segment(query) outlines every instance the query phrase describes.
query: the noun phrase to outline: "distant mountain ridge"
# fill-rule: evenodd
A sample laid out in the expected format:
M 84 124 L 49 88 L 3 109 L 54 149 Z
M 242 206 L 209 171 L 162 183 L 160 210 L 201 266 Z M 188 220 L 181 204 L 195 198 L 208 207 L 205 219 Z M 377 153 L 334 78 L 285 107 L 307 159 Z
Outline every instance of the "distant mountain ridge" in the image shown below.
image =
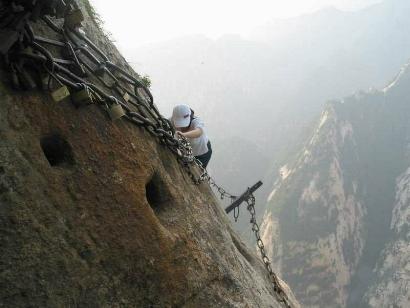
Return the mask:
M 276 183 L 269 199 L 262 226 L 263 239 L 272 258 L 294 290 L 302 305 L 308 307 L 408 307 L 410 303 L 410 204 L 409 200 L 410 134 L 410 67 L 408 63 L 393 83 L 380 91 L 359 92 L 352 96 L 328 104 L 325 109 L 310 139 L 299 152 L 296 160 L 288 163 L 286 175 Z
M 164 114 L 170 113 L 174 104 L 189 103 L 203 119 L 212 142 L 215 155 L 210 164 L 210 171 L 220 183 L 232 183 L 232 189 L 235 193 L 252 184 L 243 169 L 266 170 L 260 177 L 267 183 L 277 175 L 276 171 L 298 147 L 303 142 L 327 100 L 347 95 L 361 89 L 380 88 L 393 78 L 401 66 L 410 56 L 410 37 L 407 32 L 410 27 L 410 14 L 409 1 L 399 0 L 390 0 L 356 12 L 345 12 L 326 10 L 281 22 L 281 35 L 264 39 L 246 40 L 236 35 L 228 35 L 214 41 L 202 36 L 192 36 L 149 46 L 128 53 L 128 58 L 139 71 L 147 73 L 153 81 L 153 91 L 158 106 Z M 255 144 L 255 151 L 242 150 L 228 146 L 242 138 L 243 147 Z

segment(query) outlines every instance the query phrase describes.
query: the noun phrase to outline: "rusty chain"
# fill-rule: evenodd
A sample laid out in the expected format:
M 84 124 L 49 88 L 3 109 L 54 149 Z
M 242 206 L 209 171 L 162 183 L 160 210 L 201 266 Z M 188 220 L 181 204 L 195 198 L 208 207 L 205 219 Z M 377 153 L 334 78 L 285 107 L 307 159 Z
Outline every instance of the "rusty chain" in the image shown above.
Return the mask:
M 260 229 L 258 224 L 256 220 L 256 216 L 255 205 L 256 201 L 254 196 L 250 194 L 250 196 L 246 201 L 247 205 L 247 209 L 251 216 L 250 222 L 252 226 L 252 231 L 255 233 L 256 243 L 261 255 L 261 257 L 267 271 L 268 271 L 270 280 L 273 285 L 276 296 L 278 301 L 282 303 L 285 307 L 290 308 L 292 307 L 288 297 L 286 293 L 280 283 L 279 279 L 272 269 L 270 261 L 266 253 L 264 244 L 261 238 L 260 233 Z
M 51 84 L 55 81 L 62 90 L 65 85 L 69 94 L 81 92 L 86 95 L 86 103 L 79 103 L 77 107 L 90 104 L 99 104 L 109 113 L 115 108 L 128 121 L 143 128 L 156 138 L 172 152 L 196 186 L 205 181 L 219 194 L 222 200 L 226 198 L 232 202 L 237 198 L 217 184 L 200 162 L 193 155 L 191 145 L 185 137 L 176 134 L 174 129 L 169 120 L 163 117 L 155 105 L 151 92 L 138 78 L 112 62 L 86 35 L 81 26 L 83 18 L 80 7 L 75 0 L 0 0 L 0 54 L 5 65 L 10 71 L 13 88 L 31 90 L 41 83 L 33 79 L 33 72 L 27 72 L 26 65 L 37 70 L 34 75 L 46 75 L 46 83 L 45 90 L 51 92 Z M 250 195 L 246 201 L 248 210 L 251 215 L 252 230 L 255 234 L 263 262 L 269 274 L 277 299 L 287 307 L 292 307 L 276 275 L 272 269 L 259 234 L 259 227 L 256 221 L 254 196 Z M 29 23 L 41 21 L 60 36 L 62 40 L 57 40 L 36 36 Z M 65 59 L 58 59 L 43 45 L 50 45 L 55 48 L 60 48 L 65 54 Z M 239 215 L 239 206 L 234 212 L 235 222 Z M 197 168 L 200 174 L 197 178 L 194 173 L 193 167 Z M 63 19 L 62 23 L 56 24 L 57 19 Z M 112 84 L 106 81 L 107 75 Z

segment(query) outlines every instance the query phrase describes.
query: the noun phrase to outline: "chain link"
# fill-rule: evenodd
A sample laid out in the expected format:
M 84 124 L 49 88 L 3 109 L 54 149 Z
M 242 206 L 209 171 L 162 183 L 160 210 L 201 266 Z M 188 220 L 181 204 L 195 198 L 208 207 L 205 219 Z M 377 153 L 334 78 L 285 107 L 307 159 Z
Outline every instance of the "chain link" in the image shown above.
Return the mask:
M 140 80 L 117 65 L 109 61 L 108 57 L 89 39 L 81 29 L 81 25 L 70 26 L 65 18 L 74 14 L 79 14 L 79 6 L 75 0 L 52 0 L 50 6 L 40 1 L 18 0 L 20 1 L 7 1 L 5 5 L 0 8 L 0 31 L 4 29 L 9 31 L 0 32 L 0 53 L 12 76 L 13 84 L 16 88 L 26 88 L 32 85 L 28 82 L 22 84 L 22 80 L 30 80 L 30 76 L 25 70 L 24 63 L 29 62 L 35 67 L 43 68 L 39 75 L 47 75 L 47 90 L 51 92 L 50 83 L 53 78 L 61 86 L 65 85 L 73 91 L 85 90 L 89 95 L 89 103 L 98 104 L 107 110 L 114 105 L 120 105 L 125 114 L 125 119 L 138 126 L 142 127 L 155 137 L 174 154 L 185 171 L 196 185 L 206 182 L 217 192 L 222 200 L 226 198 L 233 202 L 238 198 L 218 185 L 203 166 L 201 162 L 193 155 L 192 148 L 187 138 L 176 133 L 169 120 L 163 117 L 155 105 L 151 92 Z M 276 275 L 272 270 L 261 239 L 255 213 L 255 199 L 252 193 L 246 201 L 248 210 L 251 215 L 252 230 L 255 234 L 259 250 L 279 301 L 287 307 L 291 307 L 288 299 Z M 61 37 L 61 41 L 53 39 L 37 37 L 31 27 L 28 20 L 36 21 L 41 18 L 46 25 Z M 64 49 L 67 59 L 56 59 L 52 53 L 41 44 L 50 44 Z M 64 17 L 63 27 L 59 27 L 54 20 L 60 17 Z M 110 84 L 100 75 L 106 73 L 114 83 Z M 236 222 L 239 216 L 239 205 L 234 211 L 234 217 Z M 193 168 L 199 169 L 199 176 L 195 175 Z M 90 79 L 98 81 L 98 85 Z M 6 32 L 8 37 L 3 37 Z
M 273 285 L 276 296 L 278 301 L 282 303 L 285 307 L 290 308 L 292 307 L 290 302 L 286 293 L 282 287 L 279 280 L 277 276 L 272 269 L 270 261 L 266 253 L 264 244 L 261 238 L 259 225 L 257 224 L 256 217 L 255 203 L 256 203 L 255 197 L 251 194 L 249 198 L 246 201 L 247 205 L 247 209 L 249 212 L 251 217 L 250 222 L 252 226 L 252 231 L 254 232 L 257 246 L 259 249 L 263 263 L 264 263 L 265 267 L 269 274 L 270 280 Z

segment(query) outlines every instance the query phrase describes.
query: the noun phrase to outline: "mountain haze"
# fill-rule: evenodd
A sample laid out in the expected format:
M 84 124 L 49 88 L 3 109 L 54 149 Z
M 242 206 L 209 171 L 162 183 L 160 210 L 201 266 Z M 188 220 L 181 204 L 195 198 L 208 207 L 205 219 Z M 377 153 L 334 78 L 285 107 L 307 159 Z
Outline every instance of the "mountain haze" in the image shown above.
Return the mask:
M 407 30 L 410 26 L 410 3 L 404 0 L 391 0 L 354 12 L 345 12 L 330 8 L 296 18 L 276 21 L 256 30 L 250 38 L 246 39 L 236 35 L 227 35 L 215 40 L 200 36 L 191 36 L 148 46 L 126 53 L 134 66 L 151 76 L 158 105 L 164 113 L 170 113 L 174 104 L 183 103 L 191 105 L 204 119 L 216 153 L 210 167 L 217 179 L 224 183 L 231 183 L 230 179 L 235 178 L 232 188 L 236 191 L 252 183 L 245 177 L 237 177 L 228 170 L 237 170 L 248 161 L 254 162 L 246 168 L 265 169 L 267 179 L 296 147 L 306 137 L 305 133 L 311 128 L 314 118 L 321 112 L 323 104 L 329 99 L 341 97 L 360 89 L 379 88 L 393 78 L 395 74 L 410 55 L 410 37 Z M 255 144 L 258 150 L 246 157 L 239 157 L 237 152 L 227 146 L 232 138 L 242 138 L 244 146 L 248 146 L 248 142 Z M 268 156 L 269 164 L 265 165 L 264 156 Z M 214 166 L 227 166 L 226 170 Z
M 304 307 L 406 307 L 410 305 L 409 211 L 408 193 L 410 157 L 410 67 L 408 63 L 389 86 L 379 91 L 359 92 L 352 96 L 328 103 L 313 133 L 294 160 L 290 160 L 286 166 L 287 173 L 275 183 L 262 224 L 263 238 L 271 257 L 289 282 Z

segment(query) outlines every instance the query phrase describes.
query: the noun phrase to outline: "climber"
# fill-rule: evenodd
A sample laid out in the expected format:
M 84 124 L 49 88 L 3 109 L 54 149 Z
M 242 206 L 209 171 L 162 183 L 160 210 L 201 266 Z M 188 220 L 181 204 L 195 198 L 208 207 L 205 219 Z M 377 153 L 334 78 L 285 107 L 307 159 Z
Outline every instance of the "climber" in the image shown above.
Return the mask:
M 171 121 L 174 126 L 176 130 L 176 133 L 187 138 L 191 145 L 194 157 L 201 162 L 203 167 L 206 168 L 211 158 L 212 152 L 211 144 L 204 130 L 204 124 L 200 118 L 194 116 L 194 111 L 187 105 L 182 104 L 180 105 L 176 105 L 173 110 Z

